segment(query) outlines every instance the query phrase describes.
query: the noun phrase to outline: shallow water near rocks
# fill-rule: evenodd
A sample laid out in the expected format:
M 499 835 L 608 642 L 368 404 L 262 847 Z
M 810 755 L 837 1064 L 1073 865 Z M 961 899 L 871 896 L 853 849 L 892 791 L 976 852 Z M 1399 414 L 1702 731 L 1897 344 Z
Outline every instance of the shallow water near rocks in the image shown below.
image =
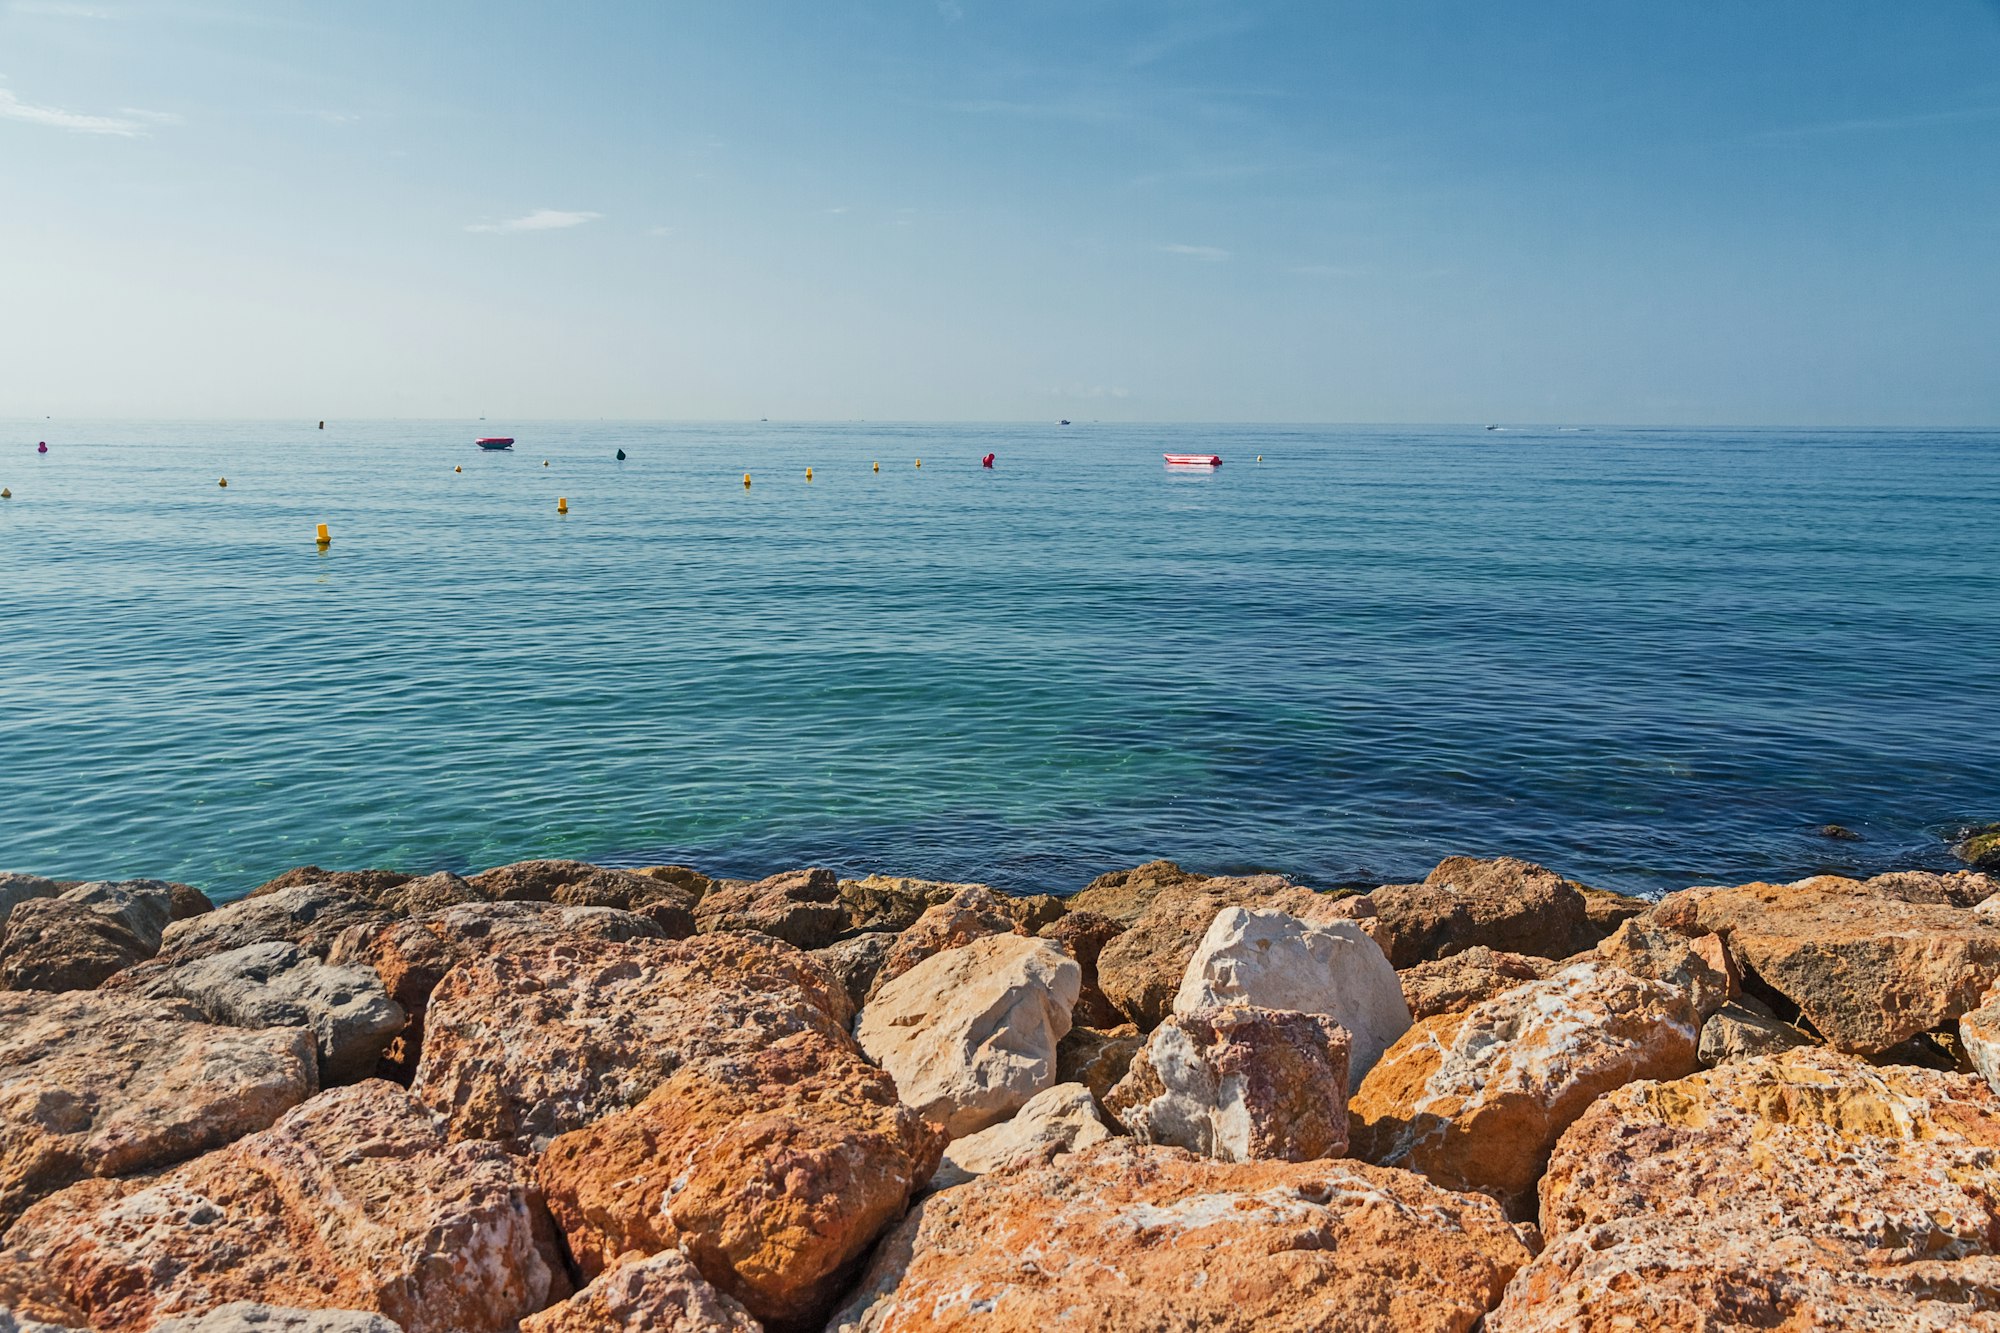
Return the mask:
M 1445 853 L 1516 853 L 1604 886 L 1650 893 L 1697 882 L 1947 862 L 1939 832 L 2000 811 L 1991 720 L 2000 713 L 2000 433 L 1307 427 L 732 425 L 573 423 L 85 424 L 1 423 L 0 867 L 68 877 L 170 876 L 233 897 L 292 864 L 468 870 L 530 856 L 694 864 L 714 874 L 756 875 L 799 864 L 982 880 L 1015 890 L 1071 889 L 1102 870 L 1164 855 L 1201 869 L 1276 868 L 1315 884 L 1418 876 Z M 1219 471 L 1169 472 L 1167 452 L 1220 452 Z M 512 453 L 481 454 L 472 437 L 505 429 L 520 439 Z M 1832 820 L 1864 840 L 1831 843 L 1815 831 Z

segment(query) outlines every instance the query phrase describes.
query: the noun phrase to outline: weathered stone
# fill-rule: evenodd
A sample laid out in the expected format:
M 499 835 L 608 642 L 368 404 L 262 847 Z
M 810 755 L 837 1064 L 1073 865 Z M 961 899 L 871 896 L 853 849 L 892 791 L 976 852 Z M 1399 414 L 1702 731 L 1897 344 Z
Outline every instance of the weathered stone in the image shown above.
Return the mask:
M 1416 1170 L 1448 1188 L 1492 1193 L 1518 1217 L 1532 1213 L 1534 1187 L 1560 1134 L 1597 1098 L 1635 1079 L 1676 1078 L 1696 1070 L 1697 1020 L 1687 991 L 1588 962 L 1543 981 L 1524 984 L 1467 1011 L 1433 1017 L 1414 1025 L 1363 1081 L 1350 1104 L 1352 1152 L 1365 1160 Z
M 1070 911 L 1088 911 L 1108 917 L 1128 927 L 1136 923 L 1160 892 L 1168 888 L 1201 883 L 1208 877 L 1186 871 L 1172 861 L 1158 860 L 1127 870 L 1110 872 L 1093 880 L 1069 899 Z
M 547 903 L 553 902 L 559 889 L 606 873 L 599 866 L 580 861 L 561 859 L 537 859 L 512 863 L 485 870 L 468 877 L 468 881 L 493 901 Z M 586 903 L 577 905 L 617 905 Z
M 698 903 L 715 883 L 709 877 L 688 866 L 671 864 L 630 868 L 629 873 L 647 878 L 679 888 L 687 895 L 691 903 Z
M 843 1034 L 852 1012 L 844 992 L 809 956 L 758 933 L 730 932 L 680 941 L 650 940 L 561 942 L 526 946 L 459 964 L 430 995 L 423 1051 L 411 1088 L 425 1103 L 447 1116 L 452 1139 L 489 1138 L 524 1152 L 639 1102 L 689 1060 L 756 1050 L 797 1031 Z
M 936 1170 L 943 1132 L 897 1100 L 897 1086 L 843 1035 L 805 1030 L 758 1050 L 694 1061 L 684 1066 L 637 1106 L 555 1139 L 538 1170 L 549 1206 L 585 1276 L 594 1276 L 628 1255 L 679 1249 L 716 1286 L 761 1318 L 791 1325 L 822 1320 L 877 1234 L 901 1215 L 911 1195 Z
M 379 1314 L 362 1311 L 284 1308 L 250 1302 L 237 1302 L 211 1310 L 201 1315 L 172 1317 L 154 1326 L 151 1333 L 403 1333 L 399 1325 Z
M 842 984 L 855 1010 L 861 1008 L 874 986 L 874 982 L 898 935 L 888 931 L 866 931 L 810 952 Z
M 548 903 L 579 907 L 605 907 L 647 916 L 667 938 L 683 938 L 695 932 L 693 907 L 708 885 L 707 879 L 685 867 L 655 867 L 651 873 L 610 869 L 572 860 L 529 860 L 491 869 L 471 877 L 469 884 L 485 899 L 503 902 Z
M 338 966 L 368 966 L 407 1016 L 407 1028 L 384 1049 L 384 1070 L 406 1080 L 413 1073 L 421 1053 L 423 1032 L 432 991 L 453 966 L 511 949 L 540 944 L 610 942 L 659 937 L 658 927 L 643 917 L 606 908 L 570 907 L 530 902 L 484 902 L 447 907 L 405 920 L 373 921 L 344 930 L 329 947 L 328 960 Z
M 2000 923 L 1950 905 L 1902 900 L 1882 884 L 1825 876 L 1791 883 L 1695 888 L 1666 896 L 1652 914 L 1653 922 L 1686 935 L 1721 934 L 1753 993 L 1760 987 L 1783 998 L 1834 1048 L 1863 1055 L 1885 1052 L 1917 1035 L 1954 1024 L 2000 976 Z
M 0 986 L 10 990 L 68 991 L 93 989 L 120 970 L 152 958 L 172 917 L 172 891 L 161 881 L 129 881 L 121 883 L 93 882 L 64 890 L 55 897 L 35 897 L 17 904 L 9 915 L 4 943 L 0 943 Z
M 831 870 L 817 868 L 783 873 L 749 885 L 716 886 L 702 899 L 694 916 L 699 930 L 704 933 L 755 931 L 807 950 L 826 946 L 850 929 L 847 909 L 839 902 L 839 883 Z
M 1142 1330 L 1200 1330 L 1204 1333 L 1470 1333 L 1530 1253 L 1493 1203 L 1440 1190 L 1414 1175 L 1346 1161 L 1219 1163 L 1174 1150 L 1114 1140 L 1036 1168 L 999 1171 L 929 1197 L 882 1242 L 858 1293 L 829 1327 L 829 1333 L 927 1333 L 975 1328 L 991 1333 L 1039 1333 L 1068 1328 L 1138 1333 Z
M 1022 1160 L 1046 1161 L 1056 1154 L 1077 1151 L 1112 1137 L 1091 1090 L 1081 1083 L 1058 1083 L 1033 1097 L 1010 1119 L 950 1143 L 927 1187 L 932 1190 L 948 1188 Z
M 855 1034 L 863 1049 L 894 1077 L 903 1100 L 945 1126 L 952 1139 L 970 1134 L 1006 1118 L 1055 1081 L 1057 1045 L 1069 1029 L 1080 980 L 1078 965 L 1047 941 L 1011 934 L 991 936 L 931 957 L 877 991 L 857 1020 Z
M 351 1082 L 370 1074 L 391 1039 L 405 1027 L 405 1011 L 387 995 L 375 972 L 365 967 L 334 966 L 320 961 L 290 943 L 275 942 L 248 946 L 175 966 L 149 971 L 125 987 L 115 978 L 112 987 L 146 997 L 187 1000 L 213 1022 L 242 1028 L 306 1028 L 314 1035 L 321 1085 Z
M 521 1322 L 521 1333 L 763 1333 L 763 1327 L 734 1299 L 716 1290 L 679 1251 L 665 1251 L 607 1272 L 563 1304 L 529 1317 Z
M 1220 1160 L 1236 1162 L 1267 1158 L 1292 1161 L 1341 1156 L 1347 1151 L 1349 1033 L 1325 1015 L 1234 1005 L 1171 1015 L 1153 1033 L 1124 1078 L 1105 1099 L 1106 1108 L 1141 1142 L 1178 1147 Z
M 1216 878 L 1161 888 L 1132 927 L 1103 946 L 1098 958 L 1098 983 L 1103 992 L 1125 1017 L 1149 1031 L 1169 1010 L 1196 949 L 1220 910 L 1233 906 L 1273 908 L 1307 920 L 1324 919 L 1315 913 L 1334 903 L 1332 897 L 1290 884 L 1275 875 L 1244 878 Z
M 1592 924 L 1581 886 L 1539 865 L 1507 857 L 1485 860 L 1455 856 L 1440 863 L 1421 885 L 1388 885 L 1369 891 L 1375 912 L 1371 932 L 1395 967 L 1403 969 L 1482 945 L 1496 950 L 1559 959 L 1593 947 L 1600 936 Z
M 1877 1068 L 1830 1051 L 1801 1049 L 1734 1062 L 1676 1082 L 1632 1084 L 1601 1099 L 1562 1137 L 1542 1187 L 1541 1223 L 1549 1245 L 1515 1282 L 1487 1326 L 1490 1333 L 1633 1330 L 2000 1330 L 2000 1100 L 1976 1078 L 1900 1067 Z
M 324 957 L 341 931 L 356 925 L 373 924 L 393 919 L 394 911 L 337 884 L 309 882 L 290 885 L 223 905 L 203 916 L 173 923 L 165 931 L 157 960 L 164 966 L 176 965 L 254 944 L 281 942 L 294 944 L 315 957 Z
M 2000 871 L 2000 824 L 1990 824 L 1967 831 L 1952 847 L 1953 854 L 1978 871 Z
M 13 908 L 18 903 L 32 899 L 56 897 L 63 889 L 56 880 L 14 872 L 0 872 L 0 944 L 4 944 L 7 922 Z
M 71 1304 L 38 1263 L 18 1251 L 0 1249 L 0 1333 L 67 1333 L 84 1328 L 85 1316 Z
M 1124 1076 L 1146 1040 L 1135 1025 L 1125 1024 L 1109 1029 L 1075 1026 L 1058 1042 L 1057 1077 L 1059 1083 L 1082 1083 L 1100 1103 Z
M 992 935 L 1020 933 L 1015 918 L 1003 908 L 999 893 L 977 886 L 966 886 L 944 901 L 929 908 L 909 927 L 900 933 L 888 952 L 874 981 L 877 990 L 931 956 Z
M 1996 1092 L 2000 1094 L 2000 985 L 1984 995 L 1981 1005 L 1960 1018 L 1957 1031 L 1965 1058 Z
M 490 896 L 460 876 L 446 870 L 411 879 L 372 897 L 376 904 L 399 916 L 434 911 L 461 904 L 490 901 Z
M 1723 1005 L 1703 1022 L 1698 1041 L 1698 1060 L 1706 1067 L 1809 1044 L 1807 1038 L 1771 1015 L 1750 1006 L 1756 1002 L 1735 1001 Z
M 91 1175 L 118 1176 L 152 1170 L 206 1152 L 265 1127 L 316 1090 L 311 1036 L 300 1029 L 249 1031 L 209 1024 L 193 1006 L 180 1002 L 91 993 L 0 993 L 0 1236 L 29 1202 Z
M 142 1330 L 168 1315 L 198 1314 L 238 1301 L 382 1313 L 410 1333 L 499 1333 L 569 1290 L 546 1234 L 538 1231 L 529 1191 L 517 1163 L 494 1144 L 447 1144 L 436 1120 L 399 1087 L 373 1080 L 322 1094 L 288 1113 L 269 1128 L 155 1177 L 86 1181 L 33 1205 L 16 1224 L 8 1242 L 35 1257 L 96 1329 L 109 1333 Z
M 1057 944 L 1078 963 L 1081 975 L 1078 1001 L 1073 1012 L 1073 1020 L 1077 1026 L 1115 1027 L 1124 1022 L 1123 1016 L 1103 993 L 1098 983 L 1097 966 L 1099 956 L 1104 946 L 1124 931 L 1124 925 L 1108 917 L 1086 910 L 1067 912 L 1052 923 L 1039 929 L 1036 934 Z
M 1596 947 L 1595 958 L 1632 975 L 1676 985 L 1689 992 L 1698 1015 L 1706 1020 L 1738 993 L 1726 969 L 1715 966 L 1697 950 L 1688 937 L 1642 919 L 1626 921 Z M 1703 936 L 1713 947 L 1719 937 Z M 1719 959 L 1723 956 L 1718 948 L 1710 955 Z
M 1647 899 L 1571 882 L 1583 897 L 1586 916 L 1592 930 L 1599 936 L 1608 936 L 1626 921 L 1646 913 L 1654 904 Z
M 1186 1016 L 1220 1005 L 1240 1004 L 1328 1016 L 1348 1033 L 1352 1044 L 1342 1068 L 1343 1094 L 1349 1075 L 1358 1084 L 1389 1046 L 1409 1028 L 1411 1020 L 1397 975 L 1375 942 L 1352 921 L 1307 924 L 1282 912 L 1229 907 L 1218 913 L 1192 956 L 1173 1004 L 1175 1014 Z
M 898 876 L 870 875 L 864 879 L 839 881 L 838 898 L 848 912 L 852 928 L 863 931 L 900 932 L 909 928 L 930 908 L 946 901 L 963 890 L 974 889 L 996 892 L 983 885 L 925 880 Z
M 215 904 L 206 894 L 194 886 L 176 882 L 168 882 L 170 917 L 172 921 L 184 920 L 213 911 Z
M 1058 923 L 1068 913 L 1068 900 L 1060 896 L 1044 893 L 1026 895 L 1002 894 L 1003 907 L 1015 918 L 1017 929 L 1023 934 L 1038 935 L 1046 928 Z
M 410 881 L 414 876 L 393 870 L 369 869 L 350 871 L 328 871 L 316 866 L 307 865 L 291 869 L 250 891 L 245 898 L 256 898 L 303 885 L 324 884 L 348 896 L 373 900 Z
M 1461 1012 L 1526 982 L 1544 979 L 1560 969 L 1560 965 L 1551 960 L 1475 946 L 1460 953 L 1415 965 L 1399 974 L 1399 982 L 1413 1020 L 1420 1020 L 1442 1014 Z

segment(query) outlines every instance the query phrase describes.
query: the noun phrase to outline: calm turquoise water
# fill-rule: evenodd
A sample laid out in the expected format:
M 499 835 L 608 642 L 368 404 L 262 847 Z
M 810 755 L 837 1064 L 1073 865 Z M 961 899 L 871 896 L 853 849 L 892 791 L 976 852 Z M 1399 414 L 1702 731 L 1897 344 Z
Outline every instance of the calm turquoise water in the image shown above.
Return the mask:
M 1992 723 L 2000 713 L 2000 435 L 1328 428 L 520 425 L 514 454 L 481 455 L 469 441 L 502 423 L 95 425 L 49 422 L 0 425 L 0 729 L 0 866 L 64 876 L 168 876 L 234 894 L 295 863 L 468 869 L 540 854 L 631 864 L 673 859 L 746 876 L 809 862 L 1057 889 L 1157 854 L 1203 868 L 1275 867 L 1317 883 L 1414 875 L 1448 852 L 1517 852 L 1603 885 L 1633 889 L 1941 860 L 1940 829 L 2000 813 Z M 1216 474 L 1170 475 L 1160 453 L 1194 448 L 1227 456 Z M 1852 825 L 1866 841 L 1830 844 L 1812 831 L 1825 820 Z

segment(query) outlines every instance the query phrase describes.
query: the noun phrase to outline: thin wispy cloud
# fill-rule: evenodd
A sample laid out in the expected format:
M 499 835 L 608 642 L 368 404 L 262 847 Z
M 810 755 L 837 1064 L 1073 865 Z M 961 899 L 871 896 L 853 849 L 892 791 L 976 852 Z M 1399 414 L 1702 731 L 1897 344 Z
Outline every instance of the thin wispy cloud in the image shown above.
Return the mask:
M 1220 262 L 1229 260 L 1232 256 L 1232 252 L 1220 247 L 1205 245 L 1179 244 L 1166 244 L 1158 247 L 1160 252 L 1203 262 Z
M 1752 137 L 1764 141 L 1778 141 L 1829 136 L 1886 132 L 1937 127 L 2000 119 L 2000 104 L 1890 117 L 1852 119 L 1764 131 Z
M 180 126 L 186 124 L 185 117 L 177 113 L 127 107 L 119 108 L 119 114 L 150 124 L 166 127 Z
M 593 211 L 575 211 L 538 209 L 522 217 L 494 223 L 470 223 L 466 228 L 467 232 L 501 234 L 555 230 L 573 228 L 599 219 L 604 215 Z
M 0 86 L 0 118 L 77 133 L 134 138 L 146 136 L 146 129 L 142 122 L 127 116 L 103 116 L 80 113 L 59 108 L 23 102 L 10 90 Z

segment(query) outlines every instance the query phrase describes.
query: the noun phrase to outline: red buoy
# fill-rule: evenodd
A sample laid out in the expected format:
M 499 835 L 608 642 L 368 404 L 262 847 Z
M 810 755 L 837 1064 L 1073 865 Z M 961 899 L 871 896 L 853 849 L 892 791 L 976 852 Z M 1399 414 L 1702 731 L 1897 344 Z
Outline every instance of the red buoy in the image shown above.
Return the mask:
M 982 467 L 990 469 L 994 466 L 995 454 L 990 452 L 981 459 Z
M 46 454 L 48 451 L 48 447 L 45 441 L 38 443 L 38 454 Z

